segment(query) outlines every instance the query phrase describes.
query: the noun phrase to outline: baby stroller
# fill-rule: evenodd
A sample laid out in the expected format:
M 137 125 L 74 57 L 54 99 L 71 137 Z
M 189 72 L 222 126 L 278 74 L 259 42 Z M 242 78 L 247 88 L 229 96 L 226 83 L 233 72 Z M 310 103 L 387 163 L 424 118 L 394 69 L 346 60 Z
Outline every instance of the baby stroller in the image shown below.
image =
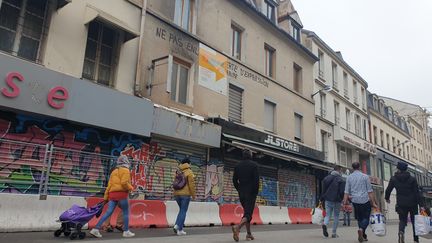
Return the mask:
M 99 217 L 103 210 L 104 203 L 102 202 L 90 208 L 83 207 L 77 206 L 79 205 L 74 205 L 69 209 L 61 214 L 59 218 L 58 222 L 61 222 L 61 228 L 55 231 L 54 234 L 55 237 L 59 237 L 63 233 L 67 237 L 69 236 L 70 239 L 73 240 L 77 238 L 82 239 L 86 238 L 86 233 L 81 231 L 82 227 L 91 220 L 94 216 Z

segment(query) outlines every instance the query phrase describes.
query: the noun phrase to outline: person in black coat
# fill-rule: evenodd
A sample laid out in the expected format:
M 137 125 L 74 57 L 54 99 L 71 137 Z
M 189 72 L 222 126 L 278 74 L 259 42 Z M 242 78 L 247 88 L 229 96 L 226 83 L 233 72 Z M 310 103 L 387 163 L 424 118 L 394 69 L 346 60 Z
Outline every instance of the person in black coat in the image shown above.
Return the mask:
M 239 241 L 239 233 L 241 228 L 245 225 L 247 230 L 246 240 L 254 240 L 251 231 L 250 224 L 255 206 L 256 198 L 258 194 L 259 188 L 259 175 L 258 166 L 252 159 L 252 151 L 245 149 L 242 153 L 243 161 L 238 164 L 235 168 L 232 180 L 234 186 L 238 192 L 240 201 L 242 206 L 244 210 L 244 214 L 241 220 L 240 224 L 232 226 L 233 235 L 233 239 L 237 242 Z
M 408 164 L 403 162 L 399 162 L 397 166 L 398 170 L 391 178 L 385 192 L 385 200 L 390 204 L 390 195 L 393 189 L 396 188 L 396 211 L 399 215 L 399 234 L 398 232 L 399 239 L 398 243 L 404 243 L 404 233 L 407 222 L 408 212 L 410 215 L 410 221 L 411 219 L 414 235 L 414 242 L 419 242 L 418 236 L 415 236 L 414 216 L 418 213 L 418 205 L 422 206 L 423 204 L 417 182 L 415 177 L 411 176 L 409 172 L 407 172 Z
M 327 227 L 329 224 L 331 216 L 333 215 L 333 219 L 332 238 L 336 238 L 338 237 L 337 233 L 336 233 L 339 221 L 339 216 L 341 207 L 341 203 L 343 199 L 344 195 L 345 183 L 341 175 L 343 167 L 336 165 L 331 173 L 323 179 L 322 186 L 322 190 L 321 201 L 324 201 L 325 205 L 326 213 L 327 213 L 324 219 L 324 224 L 322 225 L 323 235 L 327 238 L 329 235 L 327 229 Z

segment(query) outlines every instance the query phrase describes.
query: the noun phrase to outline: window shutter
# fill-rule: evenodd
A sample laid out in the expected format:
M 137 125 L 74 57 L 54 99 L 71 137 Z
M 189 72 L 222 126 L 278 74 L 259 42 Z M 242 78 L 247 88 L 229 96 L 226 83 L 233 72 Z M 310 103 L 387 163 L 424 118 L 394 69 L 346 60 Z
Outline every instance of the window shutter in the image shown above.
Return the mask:
M 264 118 L 264 126 L 266 130 L 270 131 L 274 131 L 274 116 L 275 104 L 266 100 L 265 99 Z
M 172 80 L 172 76 L 173 60 L 173 56 L 171 55 L 169 55 L 168 58 L 167 80 L 166 91 L 169 93 L 171 93 Z
M 228 115 L 229 119 L 233 121 L 240 122 L 242 121 L 242 102 L 243 90 L 240 88 L 234 85 L 230 84 L 229 87 L 229 110 Z

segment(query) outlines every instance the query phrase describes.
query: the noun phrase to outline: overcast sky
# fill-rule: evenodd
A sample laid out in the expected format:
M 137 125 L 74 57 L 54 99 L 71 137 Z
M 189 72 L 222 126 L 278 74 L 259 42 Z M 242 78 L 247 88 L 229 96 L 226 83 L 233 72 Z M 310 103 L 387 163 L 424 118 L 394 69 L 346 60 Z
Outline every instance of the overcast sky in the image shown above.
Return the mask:
M 432 0 L 413 0 L 409 1 L 395 0 L 291 0 L 300 17 L 305 29 L 312 30 L 335 51 L 341 51 L 345 61 L 361 75 L 368 83 L 371 92 L 427 107 L 432 112 Z

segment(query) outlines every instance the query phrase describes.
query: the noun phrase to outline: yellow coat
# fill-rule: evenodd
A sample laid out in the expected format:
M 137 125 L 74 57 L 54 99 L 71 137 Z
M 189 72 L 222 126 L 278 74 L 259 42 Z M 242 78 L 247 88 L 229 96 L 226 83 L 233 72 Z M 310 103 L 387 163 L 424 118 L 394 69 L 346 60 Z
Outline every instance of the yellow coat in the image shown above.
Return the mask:
M 105 192 L 104 197 L 105 200 L 109 200 L 108 199 L 109 192 L 119 192 L 121 191 L 128 192 L 133 190 L 133 186 L 131 184 L 131 178 L 129 169 L 124 167 L 116 167 L 111 173 L 109 180 L 108 185 Z
M 185 177 L 186 177 L 187 183 L 183 188 L 179 190 L 175 190 L 174 193 L 175 196 L 192 196 L 194 199 L 196 195 L 196 191 L 194 178 L 195 176 L 190 168 L 190 166 L 188 163 L 184 163 L 179 165 L 179 169 L 183 172 Z

